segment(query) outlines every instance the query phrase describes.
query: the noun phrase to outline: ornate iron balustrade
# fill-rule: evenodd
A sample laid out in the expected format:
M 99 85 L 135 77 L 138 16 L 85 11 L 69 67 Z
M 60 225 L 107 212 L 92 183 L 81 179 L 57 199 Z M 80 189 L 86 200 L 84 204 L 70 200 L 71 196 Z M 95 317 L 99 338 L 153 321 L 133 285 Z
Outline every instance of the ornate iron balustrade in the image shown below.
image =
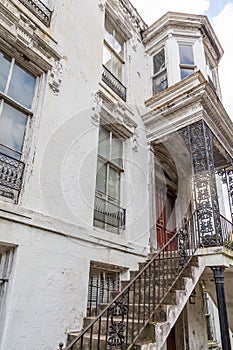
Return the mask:
M 198 248 L 203 246 L 203 233 L 200 232 L 200 218 L 197 210 L 188 220 L 184 220 L 184 225 L 178 231 L 138 273 L 129 283 L 113 300 L 68 346 L 63 349 L 63 344 L 59 343 L 59 349 L 62 350 L 111 349 L 115 347 L 122 350 L 128 350 L 132 349 L 137 340 L 150 321 L 155 321 L 156 311 L 172 289 L 191 260 Z M 210 240 L 205 240 L 205 246 L 217 246 L 224 245 L 233 250 L 233 243 L 232 230 L 233 224 L 223 217 L 221 217 L 222 236 L 218 237 L 213 234 Z
M 111 349 L 117 346 L 117 349 L 131 349 L 140 335 L 151 320 L 154 320 L 156 310 L 171 290 L 183 271 L 190 261 L 199 245 L 197 223 L 197 216 L 195 213 L 185 224 L 145 266 L 139 272 L 132 280 L 113 300 L 64 350 L 87 349 Z M 63 344 L 59 344 L 59 349 L 63 349 Z
M 52 12 L 42 1 L 38 0 L 19 0 L 22 4 L 30 10 L 40 21 L 48 27 L 49 27 L 51 19 L 52 13 Z
M 25 165 L 24 164 L 24 163 L 1 153 L 0 154 L 0 196 L 2 196 L 16 201 L 18 197 L 20 190 L 21 190 L 23 174 Z
M 103 65 L 102 79 L 117 95 L 124 101 L 126 101 L 126 88 L 111 72 Z
M 232 250 L 233 250 L 233 223 L 226 219 L 224 216 L 220 215 L 221 228 L 222 234 L 221 241 L 223 245 Z
M 125 225 L 125 209 L 124 209 L 117 205 L 104 199 L 97 197 L 95 197 L 94 218 L 94 220 L 104 223 L 113 227 L 124 229 Z

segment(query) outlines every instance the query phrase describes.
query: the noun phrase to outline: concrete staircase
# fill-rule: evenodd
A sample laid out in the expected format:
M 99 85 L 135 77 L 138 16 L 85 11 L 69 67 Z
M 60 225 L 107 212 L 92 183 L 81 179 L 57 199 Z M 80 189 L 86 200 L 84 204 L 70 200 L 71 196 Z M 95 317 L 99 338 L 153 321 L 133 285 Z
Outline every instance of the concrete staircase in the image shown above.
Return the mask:
M 86 350 L 91 349 L 96 350 L 125 349 L 146 350 L 161 350 L 171 330 L 187 302 L 191 294 L 203 271 L 204 267 L 199 266 L 197 257 L 193 256 L 185 268 L 180 271 L 178 277 L 174 283 L 174 274 L 177 274 L 177 268 L 174 262 L 175 258 L 165 259 L 161 268 L 154 268 L 152 277 L 150 269 L 144 269 L 149 262 L 139 263 L 139 270 L 130 272 L 130 280 L 122 282 L 122 290 L 133 281 L 135 281 L 132 288 L 127 295 L 126 305 L 124 317 L 122 319 L 122 313 L 118 311 L 114 313 L 112 323 L 109 311 L 104 311 L 109 306 L 106 304 L 98 304 L 98 313 L 102 313 L 101 319 L 95 322 L 96 317 L 84 317 L 84 329 L 89 326 L 89 328 L 84 334 L 81 340 L 75 342 L 80 333 L 73 333 L 68 335 L 67 345 L 66 350 Z M 140 271 L 144 271 L 141 279 L 134 279 Z M 118 297 L 119 292 L 113 292 L 112 298 Z M 115 328 L 115 334 L 113 337 L 113 342 L 109 341 L 113 333 Z M 119 343 L 122 334 L 125 341 Z M 111 334 L 111 324 L 114 325 L 113 329 Z M 134 343 L 135 336 L 137 339 Z

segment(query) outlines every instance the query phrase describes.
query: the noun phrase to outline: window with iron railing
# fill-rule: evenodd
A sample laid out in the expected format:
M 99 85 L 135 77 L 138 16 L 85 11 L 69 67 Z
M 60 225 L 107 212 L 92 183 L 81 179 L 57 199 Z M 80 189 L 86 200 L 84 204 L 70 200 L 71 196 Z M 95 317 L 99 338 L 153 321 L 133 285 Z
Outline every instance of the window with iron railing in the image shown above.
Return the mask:
M 98 304 L 106 304 L 112 301 L 112 292 L 119 291 L 120 285 L 120 279 L 119 272 L 110 271 L 102 270 L 91 268 L 90 271 L 88 289 L 87 315 L 88 316 L 96 316 L 98 312 Z
M 124 63 L 125 65 L 124 58 L 124 47 L 125 43 L 123 38 L 121 34 L 117 30 L 110 22 L 106 21 L 105 24 L 104 40 L 103 47 L 103 65 L 102 80 L 120 97 L 126 102 L 126 89 L 123 83 L 123 77 Z
M 125 222 L 125 210 L 120 207 L 120 194 L 121 174 L 123 171 L 123 140 L 115 135 L 113 132 L 106 129 L 102 126 L 100 126 L 99 133 L 98 156 L 96 182 L 95 202 L 94 213 L 94 225 L 115 233 L 119 233 L 119 230 L 124 228 Z
M 50 26 L 52 12 L 49 7 L 50 5 L 50 0 L 19 0 L 22 4 L 32 12 L 42 23 L 48 27 Z
M 24 168 L 24 164 L 22 160 L 24 143 L 28 120 L 28 119 L 32 117 L 32 104 L 34 96 L 36 83 L 36 77 L 15 61 L 16 60 L 0 51 L 0 65 L 1 69 L 0 74 L 0 195 L 16 201 L 21 187 Z

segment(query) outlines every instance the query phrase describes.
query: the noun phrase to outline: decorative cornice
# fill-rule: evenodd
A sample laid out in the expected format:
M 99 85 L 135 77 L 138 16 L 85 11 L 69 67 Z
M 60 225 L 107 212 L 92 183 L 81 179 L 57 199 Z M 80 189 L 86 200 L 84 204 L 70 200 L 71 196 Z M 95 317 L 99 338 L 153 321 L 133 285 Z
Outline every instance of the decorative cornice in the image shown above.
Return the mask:
M 170 87 L 170 95 L 168 91 L 161 91 L 160 98 L 155 96 L 146 102 L 146 106 L 152 109 L 142 116 L 142 118 L 147 128 L 150 141 L 163 137 L 171 133 L 175 130 L 197 121 L 199 119 L 204 119 L 214 134 L 230 155 L 233 156 L 233 141 L 232 137 L 233 131 L 233 124 L 217 95 L 208 82 L 199 71 L 191 76 Z
M 57 46 L 56 41 L 51 38 L 50 34 L 44 31 L 22 11 L 20 7 L 16 6 L 12 0 L 1 0 L 0 7 L 0 47 L 11 55 L 13 51 L 15 56 L 23 64 L 27 61 L 27 65 L 33 73 L 38 74 L 49 71 L 53 67 L 55 62 L 60 60 L 61 57 L 57 50 Z
M 110 127 L 112 131 L 114 131 L 120 136 L 124 138 L 128 138 L 135 135 L 135 131 L 137 124 L 133 119 L 133 113 L 130 109 L 126 104 L 115 101 L 115 102 L 110 98 L 102 91 L 99 91 L 93 94 L 93 109 L 92 122 L 94 125 L 98 125 L 100 121 Z
M 110 14 L 110 16 L 116 25 L 119 25 L 119 29 L 125 34 L 126 39 L 128 39 L 133 36 L 132 35 L 132 30 L 136 32 L 137 32 L 137 34 L 141 36 L 141 32 L 144 31 L 147 27 L 146 23 L 143 20 L 137 11 L 133 6 L 129 0 L 107 0 L 105 4 L 105 11 Z M 103 4 L 100 5 L 103 6 Z

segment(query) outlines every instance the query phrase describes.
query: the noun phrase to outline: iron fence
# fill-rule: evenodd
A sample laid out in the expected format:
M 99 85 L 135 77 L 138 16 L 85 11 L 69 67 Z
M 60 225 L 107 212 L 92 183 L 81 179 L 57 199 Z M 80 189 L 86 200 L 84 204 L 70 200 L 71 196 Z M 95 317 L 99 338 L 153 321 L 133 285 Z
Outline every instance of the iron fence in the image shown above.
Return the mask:
M 126 87 L 121 83 L 119 79 L 118 79 L 103 65 L 102 79 L 117 95 L 124 101 L 126 101 Z
M 124 229 L 125 225 L 125 221 L 126 213 L 125 209 L 120 207 L 120 206 L 104 199 L 103 198 L 95 197 L 94 214 L 94 220 L 104 223 L 113 227 L 118 228 Z
M 52 12 L 42 1 L 38 0 L 19 0 L 22 4 L 30 10 L 40 21 L 48 27 L 49 27 L 51 19 L 52 13 Z
M 4 154 L 0 153 L 0 196 L 2 196 L 10 199 L 14 199 L 16 200 L 21 189 L 24 170 L 25 166 L 23 162 L 13 158 Z

